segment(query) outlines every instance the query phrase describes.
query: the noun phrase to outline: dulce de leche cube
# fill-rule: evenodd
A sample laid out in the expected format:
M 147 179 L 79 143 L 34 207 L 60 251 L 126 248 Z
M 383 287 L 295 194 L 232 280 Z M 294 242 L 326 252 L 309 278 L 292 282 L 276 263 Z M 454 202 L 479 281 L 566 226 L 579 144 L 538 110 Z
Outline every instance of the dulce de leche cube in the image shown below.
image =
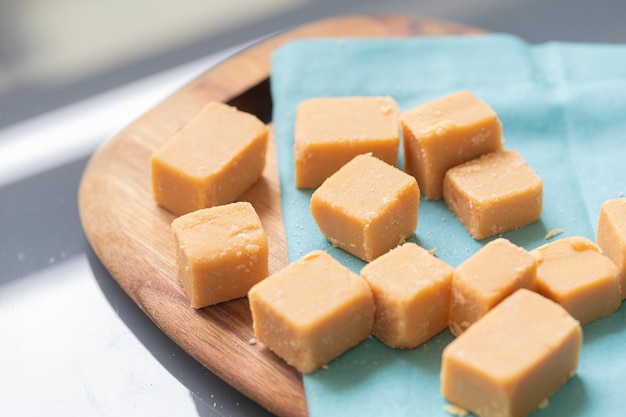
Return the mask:
M 450 332 L 457 336 L 482 317 L 497 304 L 520 288 L 535 290 L 536 282 L 537 260 L 526 250 L 503 238 L 499 238 L 490 242 L 462 263 L 455 269 L 452 284 L 452 298 L 450 310 Z
M 253 287 L 248 294 L 253 320 L 253 327 L 257 339 L 289 364 L 304 373 L 312 372 L 362 341 L 371 333 L 374 317 L 374 304 L 372 294 L 366 282 L 327 253 L 322 251 L 313 251 L 297 261 L 290 264 Z
M 576 371 L 582 343 L 582 331 L 579 323 L 560 306 L 552 301 L 530 290 L 520 289 L 500 303 L 453 341 L 444 349 L 441 376 L 443 395 L 448 401 L 469 411 L 480 417 L 522 417 L 528 415 L 570 379 Z
M 452 167 L 487 153 L 502 149 L 501 124 L 493 109 L 468 91 L 461 91 L 421 105 L 413 109 L 403 112 L 400 116 L 403 138 L 405 158 L 405 171 L 416 177 L 422 193 L 429 201 L 442 198 L 442 183 L 446 171 Z
M 415 231 L 417 225 L 419 200 L 420 195 L 418 185 L 413 177 L 369 154 L 364 154 L 356 157 L 331 176 L 313 193 L 310 204 L 311 212 L 323 235 L 334 245 L 366 261 L 370 261 L 400 244 Z
M 605 255 L 609 257 L 614 262 L 618 269 L 618 277 L 621 289 L 622 299 L 626 299 L 626 198 L 621 198 L 604 201 L 600 209 L 596 238 L 596 242 L 600 247 Z
M 245 296 L 252 286 L 268 276 L 268 240 L 260 219 L 251 204 L 246 202 L 238 202 L 230 204 L 197 210 L 177 218 L 172 222 L 172 229 L 177 245 L 177 260 L 178 272 L 184 290 L 194 308 L 199 308 Z
M 479 240 L 533 223 L 539 219 L 542 211 L 543 182 L 516 150 L 509 150 L 490 153 L 452 168 L 445 175 L 443 189 L 444 201 L 473 238 Z
M 453 268 L 416 244 L 408 242 L 379 257 L 361 269 L 361 277 L 367 281 L 374 295 L 375 307 L 375 315 L 373 335 L 387 345 L 394 348 L 413 348 L 425 342 L 447 327 L 450 297 L 450 284 Z
M 231 203 L 259 179 L 265 166 L 265 158 L 268 140 L 268 131 L 265 125 L 254 116 L 218 102 L 212 102 L 207 105 L 160 148 L 155 151 L 151 158 L 151 168 L 153 195 L 156 202 L 176 215 L 181 215 L 198 209 Z
M 580 321 L 583 325 L 609 315 L 618 309 L 621 303 L 621 295 L 616 266 L 610 259 L 601 253 L 598 246 L 584 237 L 575 236 L 558 240 L 544 245 L 530 252 L 538 258 L 537 279 L 537 291 L 547 297 L 562 305 L 573 317 Z
M 320 186 L 324 180 L 357 155 L 368 152 L 392 165 L 397 164 L 399 141 L 398 110 L 397 103 L 390 97 L 324 97 L 308 99 L 298 105 L 295 126 L 294 152 L 295 162 L 295 183 L 298 188 L 312 188 Z

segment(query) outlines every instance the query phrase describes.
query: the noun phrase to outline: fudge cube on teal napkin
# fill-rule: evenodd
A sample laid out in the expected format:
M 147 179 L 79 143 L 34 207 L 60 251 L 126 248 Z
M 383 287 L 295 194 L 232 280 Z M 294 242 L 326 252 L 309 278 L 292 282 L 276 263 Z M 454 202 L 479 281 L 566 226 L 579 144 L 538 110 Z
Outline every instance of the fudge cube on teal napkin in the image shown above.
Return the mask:
M 600 205 L 606 199 L 622 197 L 626 191 L 626 46 L 561 43 L 530 45 L 512 35 L 491 35 L 396 39 L 362 39 L 338 38 L 298 40 L 285 44 L 273 54 L 271 83 L 283 209 L 289 257 L 292 262 L 314 249 L 324 249 L 358 274 L 363 265 L 362 261 L 332 246 L 324 239 L 309 211 L 310 190 L 298 190 L 294 184 L 293 136 L 296 106 L 303 100 L 313 97 L 344 96 L 393 96 L 403 111 L 436 98 L 461 90 L 469 90 L 493 107 L 502 122 L 506 149 L 516 149 L 544 181 L 543 211 L 539 222 L 507 233 L 503 236 L 529 250 L 546 243 L 546 233 L 561 228 L 564 233 L 550 239 L 578 235 L 594 240 Z M 422 346 L 407 350 L 393 350 L 371 337 L 321 369 L 303 377 L 310 416 L 446 416 L 445 401 L 441 394 L 439 377 L 442 349 L 453 339 L 447 329 Z M 623 306 L 617 313 L 584 327 L 584 342 L 577 375 L 551 398 L 546 409 L 536 411 L 532 416 L 618 416 L 626 403 L 626 314 Z M 472 239 L 443 202 L 422 200 L 416 232 L 412 240 L 428 249 L 435 249 L 439 258 L 455 267 L 487 242 Z

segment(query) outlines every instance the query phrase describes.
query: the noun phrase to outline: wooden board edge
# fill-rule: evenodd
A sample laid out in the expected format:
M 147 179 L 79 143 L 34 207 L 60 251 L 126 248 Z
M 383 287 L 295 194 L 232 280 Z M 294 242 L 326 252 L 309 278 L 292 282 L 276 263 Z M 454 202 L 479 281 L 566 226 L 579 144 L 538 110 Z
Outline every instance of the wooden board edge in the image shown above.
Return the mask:
M 161 317 L 161 304 L 144 296 L 145 282 L 140 283 L 120 277 L 121 263 L 129 255 L 121 248 L 105 248 L 102 243 L 108 237 L 106 217 L 108 205 L 103 201 L 94 200 L 93 188 L 104 189 L 110 186 L 102 173 L 115 168 L 106 166 L 105 159 L 120 156 L 120 144 L 133 136 L 134 146 L 143 147 L 149 150 L 155 146 L 155 142 L 136 138 L 136 133 L 145 124 L 160 124 L 164 132 L 173 132 L 185 123 L 207 101 L 215 100 L 226 102 L 240 95 L 268 78 L 270 69 L 269 57 L 272 51 L 289 40 L 308 37 L 353 37 L 401 37 L 419 35 L 473 34 L 483 33 L 477 29 L 458 24 L 424 18 L 407 16 L 369 16 L 356 15 L 325 19 L 289 30 L 259 43 L 216 66 L 169 97 L 107 142 L 93 156 L 86 167 L 79 189 L 79 212 L 85 233 L 97 256 L 129 295 L 150 318 L 170 337 L 204 365 L 249 397 L 276 414 L 306 416 L 307 411 L 301 377 L 286 365 L 277 361 L 272 365 L 279 366 L 278 376 L 288 389 L 269 395 L 265 392 L 258 392 L 259 381 L 249 382 L 233 379 L 230 368 L 223 367 L 219 358 L 197 351 L 197 347 L 189 344 L 187 339 L 181 338 L 178 329 L 165 324 Z M 160 221 L 168 221 L 166 214 Z M 170 117 L 175 108 L 176 116 Z M 283 260 L 286 264 L 286 248 Z M 272 388 L 269 383 L 263 388 Z

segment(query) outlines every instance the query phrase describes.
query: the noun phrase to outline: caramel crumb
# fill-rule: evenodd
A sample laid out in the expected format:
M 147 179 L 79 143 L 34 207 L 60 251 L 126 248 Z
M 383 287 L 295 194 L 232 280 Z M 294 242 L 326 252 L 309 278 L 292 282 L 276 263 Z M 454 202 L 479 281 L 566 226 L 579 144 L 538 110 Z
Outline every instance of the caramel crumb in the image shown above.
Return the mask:
M 462 331 L 462 330 L 461 326 L 457 323 L 455 322 L 451 322 L 449 326 L 450 330 L 450 331 L 453 335 L 457 335 L 461 333 Z
M 449 414 L 454 416 L 463 417 L 467 416 L 469 412 L 465 409 L 461 407 L 457 406 L 453 404 L 449 404 L 444 406 L 444 410 Z
M 548 398 L 544 398 L 540 403 L 539 402 L 538 409 L 544 409 L 548 407 L 549 406 L 549 402 Z
M 384 105 L 380 107 L 381 112 L 386 115 L 390 114 L 393 110 L 393 107 L 392 107 L 388 105 Z
M 545 235 L 545 239 L 547 240 L 564 232 L 565 231 L 561 228 L 556 228 L 551 230 Z
M 436 256 L 437 247 L 435 247 L 431 248 L 428 252 L 433 256 Z

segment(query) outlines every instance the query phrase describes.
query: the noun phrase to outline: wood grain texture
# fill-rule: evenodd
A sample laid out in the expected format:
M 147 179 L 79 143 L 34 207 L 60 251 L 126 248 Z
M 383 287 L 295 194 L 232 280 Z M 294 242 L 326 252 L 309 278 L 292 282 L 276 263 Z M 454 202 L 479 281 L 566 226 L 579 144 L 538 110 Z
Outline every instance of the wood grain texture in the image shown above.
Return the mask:
M 306 416 L 307 410 L 301 375 L 261 345 L 248 343 L 253 337 L 251 314 L 245 298 L 198 310 L 192 308 L 183 292 L 176 273 L 174 240 L 171 235 L 170 224 L 174 218 L 172 214 L 156 206 L 152 198 L 149 162 L 150 155 L 209 101 L 232 102 L 249 112 L 271 114 L 271 101 L 267 84 L 270 68 L 269 54 L 285 42 L 296 38 L 330 36 L 401 37 L 421 35 L 469 34 L 482 32 L 476 29 L 452 23 L 415 17 L 395 16 L 346 16 L 315 22 L 282 33 L 261 42 L 217 65 L 157 105 L 104 144 L 90 159 L 80 184 L 78 201 L 81 220 L 85 233 L 97 256 L 124 290 L 165 333 L 198 361 L 237 389 L 275 414 L 285 416 Z M 270 248 L 270 272 L 275 272 L 287 264 L 287 252 L 283 227 L 275 143 L 271 139 L 263 178 L 239 199 L 253 203 L 269 236 Z

